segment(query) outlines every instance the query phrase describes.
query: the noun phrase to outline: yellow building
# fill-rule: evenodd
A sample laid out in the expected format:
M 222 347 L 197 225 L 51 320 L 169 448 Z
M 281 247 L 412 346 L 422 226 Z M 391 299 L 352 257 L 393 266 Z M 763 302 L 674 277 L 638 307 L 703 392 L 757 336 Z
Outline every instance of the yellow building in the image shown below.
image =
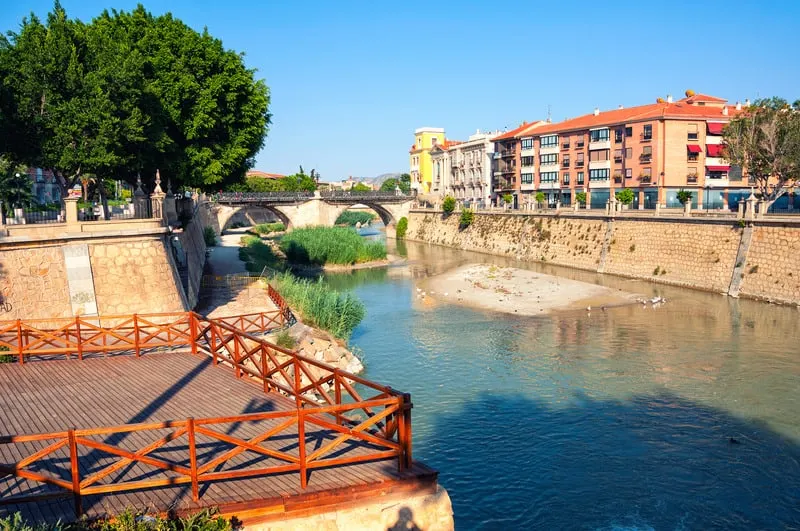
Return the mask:
M 444 144 L 445 140 L 445 130 L 441 128 L 424 127 L 415 130 L 415 139 L 410 151 L 410 165 L 411 187 L 422 194 L 430 193 L 432 181 L 432 165 L 430 151 L 432 147 L 438 144 Z

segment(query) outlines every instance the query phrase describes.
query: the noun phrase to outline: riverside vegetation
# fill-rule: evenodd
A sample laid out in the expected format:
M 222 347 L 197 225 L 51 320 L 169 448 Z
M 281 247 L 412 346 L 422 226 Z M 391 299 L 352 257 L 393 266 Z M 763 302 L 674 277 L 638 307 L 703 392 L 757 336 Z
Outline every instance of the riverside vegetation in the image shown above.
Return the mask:
M 301 317 L 307 323 L 327 331 L 339 339 L 348 339 L 354 329 L 361 321 L 365 314 L 364 305 L 349 293 L 344 293 L 333 288 L 324 282 L 298 278 L 288 271 L 288 263 L 278 256 L 269 245 L 256 236 L 243 236 L 239 253 L 241 260 L 245 262 L 248 271 L 260 273 L 266 270 L 270 272 L 270 281 L 286 301 Z
M 372 222 L 376 217 L 375 213 L 368 212 L 354 211 L 346 210 L 339 215 L 335 221 L 335 225 L 342 225 L 355 226 L 358 224 L 363 225 Z
M 286 226 L 280 222 L 276 222 L 272 223 L 264 223 L 258 224 L 253 226 L 249 231 L 258 235 L 267 235 L 280 232 L 284 232 L 286 230 Z
M 204 510 L 189 516 L 182 517 L 168 516 L 170 517 L 151 516 L 128 509 L 113 520 L 103 520 L 93 521 L 81 520 L 77 522 L 66 524 L 59 522 L 51 524 L 32 524 L 24 520 L 19 512 L 0 518 L 0 530 L 5 531 L 229 531 L 239 526 L 239 522 L 228 520 L 216 514 L 213 510 Z
M 335 265 L 350 265 L 387 259 L 386 245 L 381 242 L 367 242 L 357 233 L 350 228 L 340 227 L 312 227 L 297 229 L 286 235 L 281 239 L 280 248 L 290 263 L 303 265 L 322 266 L 330 264 Z

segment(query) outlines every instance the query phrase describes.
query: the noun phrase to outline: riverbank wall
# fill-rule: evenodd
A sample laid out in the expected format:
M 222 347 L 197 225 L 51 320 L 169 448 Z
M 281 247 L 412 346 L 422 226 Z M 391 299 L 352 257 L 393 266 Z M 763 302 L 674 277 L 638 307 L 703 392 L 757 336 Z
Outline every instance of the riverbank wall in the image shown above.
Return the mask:
M 512 257 L 525 261 L 546 262 L 564 266 L 780 303 L 800 305 L 800 220 L 755 220 L 742 223 L 735 219 L 720 218 L 617 216 L 565 213 L 475 213 L 473 224 L 465 229 L 459 228 L 459 214 L 445 216 L 441 211 L 417 210 L 410 213 L 407 239 L 467 250 Z

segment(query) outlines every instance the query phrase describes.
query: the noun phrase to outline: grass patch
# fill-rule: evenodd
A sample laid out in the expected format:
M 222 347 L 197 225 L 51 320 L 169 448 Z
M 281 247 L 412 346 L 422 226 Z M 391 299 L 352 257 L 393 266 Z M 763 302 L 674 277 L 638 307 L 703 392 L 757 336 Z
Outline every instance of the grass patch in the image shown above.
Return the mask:
M 280 222 L 273 223 L 264 223 L 253 226 L 250 232 L 260 235 L 267 235 L 276 232 L 282 232 L 286 230 L 286 228 L 284 224 Z
M 282 265 L 279 258 L 275 254 L 269 245 L 265 244 L 258 236 L 248 235 L 242 237 L 240 241 L 241 245 L 239 249 L 239 259 L 245 262 L 247 271 L 259 273 L 266 267 L 273 269 L 280 269 Z
M 287 331 L 285 330 L 278 333 L 275 337 L 275 344 L 280 347 L 289 350 L 293 350 L 297 344 L 296 339 Z
M 338 338 L 343 339 L 349 338 L 352 332 L 365 316 L 366 311 L 364 305 L 351 294 L 338 292 L 320 280 L 315 281 L 298 278 L 289 273 L 282 273 L 274 276 L 271 280 L 274 287 L 294 310 L 301 314 L 304 321 L 308 324 L 326 330 Z
M 347 210 L 340 214 L 335 221 L 335 225 L 345 225 L 354 226 L 358 223 L 363 225 L 372 221 L 377 217 L 374 213 L 361 211 L 351 211 Z
M 152 516 L 136 512 L 132 509 L 128 509 L 113 520 L 100 520 L 96 521 L 80 520 L 74 523 L 66 524 L 59 522 L 51 524 L 31 524 L 24 520 L 19 512 L 0 518 L 0 530 L 5 531 L 130 531 L 230 531 L 235 527 L 239 527 L 241 522 L 228 520 L 217 515 L 215 510 L 207 509 L 192 515 L 184 517 L 168 516 L 169 517 Z
M 379 242 L 367 242 L 358 234 L 350 228 L 340 227 L 313 227 L 297 229 L 281 238 L 280 248 L 291 263 L 322 266 L 328 264 L 346 265 L 386 259 L 386 245 Z

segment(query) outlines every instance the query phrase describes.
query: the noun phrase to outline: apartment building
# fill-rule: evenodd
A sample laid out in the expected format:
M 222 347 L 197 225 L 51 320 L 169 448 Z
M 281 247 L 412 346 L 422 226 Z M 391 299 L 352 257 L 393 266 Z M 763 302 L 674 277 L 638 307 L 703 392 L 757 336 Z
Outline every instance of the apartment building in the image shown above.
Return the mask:
M 410 164 L 411 188 L 422 194 L 427 194 L 431 192 L 431 187 L 433 180 L 432 164 L 431 159 L 430 152 L 433 147 L 437 145 L 445 142 L 445 130 L 441 128 L 423 127 L 415 130 L 415 136 L 414 143 L 409 151 L 410 157 Z
M 499 131 L 491 132 L 482 132 L 478 129 L 475 134 L 471 135 L 466 142 L 446 140 L 445 144 L 435 147 L 431 152 L 434 176 L 433 191 L 452 196 L 461 203 L 468 206 L 484 207 L 491 203 L 492 197 L 492 171 L 493 139 L 499 135 Z M 441 185 L 438 179 L 441 175 Z
M 731 117 L 741 111 L 742 105 L 729 106 L 726 100 L 712 96 L 691 93 L 677 102 L 668 97 L 653 104 L 603 111 L 595 109 L 593 113 L 556 123 L 539 122 L 527 124 L 495 138 L 495 162 L 493 188 L 496 193 L 513 193 L 516 206 L 530 201 L 533 194 L 543 192 L 548 203 L 572 204 L 577 192 L 585 192 L 590 208 L 603 208 L 612 194 L 626 187 L 635 191 L 632 208 L 655 208 L 656 202 L 668 207 L 679 206 L 676 193 L 682 189 L 691 191 L 695 208 L 736 208 L 737 203 L 749 193 L 749 184 L 739 168 L 733 167 L 722 158 L 722 130 Z

